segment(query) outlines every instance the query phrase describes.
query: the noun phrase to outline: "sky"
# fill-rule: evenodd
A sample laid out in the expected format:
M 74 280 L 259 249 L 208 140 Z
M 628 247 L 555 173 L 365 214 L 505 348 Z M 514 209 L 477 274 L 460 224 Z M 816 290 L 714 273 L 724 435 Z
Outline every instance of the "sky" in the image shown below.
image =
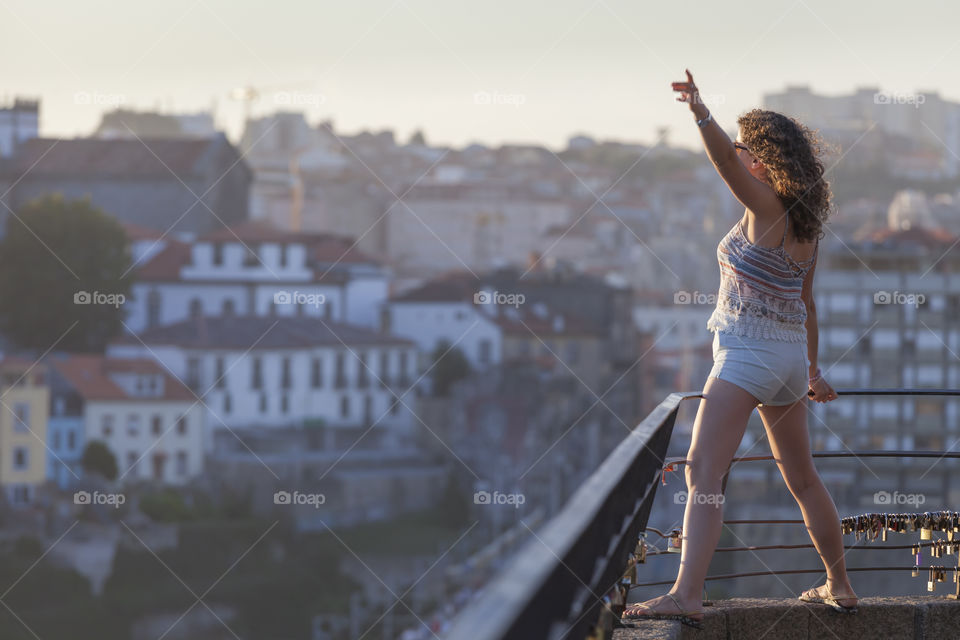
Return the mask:
M 730 132 L 739 113 L 762 104 L 762 94 L 784 90 L 787 85 L 808 85 L 817 93 L 842 96 L 866 85 L 890 93 L 933 93 L 959 102 L 960 2 L 837 2 L 833 0 L 690 2 L 651 2 L 632 0 L 489 0 L 483 3 L 443 0 L 258 1 L 246 0 L 169 0 L 154 2 L 0 0 L 0 75 L 4 80 L 0 102 L 19 96 L 41 98 L 41 135 L 59 137 L 84 136 L 96 128 L 101 112 L 114 106 L 182 112 L 214 109 L 217 125 L 235 140 L 240 133 L 245 106 L 231 95 L 240 87 L 257 87 L 261 97 L 248 106 L 254 116 L 292 108 L 306 112 L 309 122 L 332 120 L 338 132 L 393 129 L 401 142 L 421 128 L 429 143 L 444 145 L 534 143 L 560 150 L 574 134 L 648 144 L 654 142 L 659 127 L 668 127 L 671 144 L 699 149 L 700 137 L 687 106 L 676 101 L 670 86 L 689 68 L 717 120 Z

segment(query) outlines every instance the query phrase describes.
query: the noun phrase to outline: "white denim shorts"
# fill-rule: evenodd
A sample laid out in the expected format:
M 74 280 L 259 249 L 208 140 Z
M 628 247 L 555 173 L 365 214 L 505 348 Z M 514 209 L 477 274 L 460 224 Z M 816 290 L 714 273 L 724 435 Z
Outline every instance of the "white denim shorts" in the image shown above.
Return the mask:
M 713 343 L 714 364 L 709 376 L 728 381 L 746 390 L 763 405 L 774 406 L 788 405 L 807 397 L 809 368 L 810 364 L 807 353 L 807 343 L 760 339 L 721 332 L 715 332 Z

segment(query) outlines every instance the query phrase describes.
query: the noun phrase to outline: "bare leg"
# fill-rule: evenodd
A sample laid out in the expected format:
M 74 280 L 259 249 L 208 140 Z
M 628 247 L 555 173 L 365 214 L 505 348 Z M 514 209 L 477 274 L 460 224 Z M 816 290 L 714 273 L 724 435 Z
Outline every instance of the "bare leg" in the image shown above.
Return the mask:
M 722 525 L 722 499 L 717 498 L 721 493 L 722 477 L 726 472 L 744 434 L 749 417 L 759 401 L 742 388 L 725 380 L 712 377 L 707 380 L 695 420 L 685 468 L 688 492 L 683 525 L 683 538 L 680 568 L 676 582 L 670 591 L 685 610 L 692 611 L 702 609 L 702 592 L 709 565 L 720 536 Z M 651 610 L 663 613 L 675 613 L 678 606 L 665 595 L 642 603 Z
M 857 601 L 846 571 L 839 516 L 835 504 L 817 472 L 811 455 L 807 423 L 807 400 L 803 399 L 793 404 L 784 406 L 760 406 L 759 411 L 765 427 L 772 452 L 787 486 L 800 507 L 807 530 L 825 566 L 829 591 L 834 594 L 852 596 L 838 600 L 842 606 L 854 606 Z

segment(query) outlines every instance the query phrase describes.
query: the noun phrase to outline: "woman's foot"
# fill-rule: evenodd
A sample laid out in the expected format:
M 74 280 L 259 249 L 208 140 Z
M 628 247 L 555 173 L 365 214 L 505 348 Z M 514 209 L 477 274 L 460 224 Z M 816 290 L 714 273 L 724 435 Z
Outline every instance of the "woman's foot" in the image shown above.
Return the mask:
M 801 594 L 800 599 L 807 602 L 814 602 L 827 604 L 831 606 L 836 610 L 848 611 L 855 611 L 858 604 L 858 598 L 848 583 L 844 588 L 833 584 L 828 583 L 806 591 Z
M 685 623 L 698 628 L 702 628 L 703 612 L 701 600 L 686 601 L 671 593 L 639 603 L 627 605 L 622 616 L 622 620 L 663 619 L 678 619 Z

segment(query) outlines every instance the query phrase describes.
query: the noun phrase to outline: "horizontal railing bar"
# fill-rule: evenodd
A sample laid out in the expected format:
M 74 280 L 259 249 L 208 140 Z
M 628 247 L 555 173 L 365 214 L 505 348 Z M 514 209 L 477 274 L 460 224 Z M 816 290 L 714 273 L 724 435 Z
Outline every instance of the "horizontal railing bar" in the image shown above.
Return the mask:
M 925 458 L 947 458 L 960 459 L 960 451 L 940 451 L 936 450 L 914 451 L 907 450 L 903 451 L 893 450 L 868 450 L 864 451 L 822 452 L 812 452 L 812 458 L 842 458 L 889 457 L 900 458 L 904 457 Z M 755 456 L 732 457 L 731 462 L 775 460 L 775 455 L 758 455 Z M 665 461 L 665 468 L 674 465 L 686 464 L 690 461 L 683 458 L 673 458 Z
M 823 568 L 815 569 L 774 570 L 707 576 L 704 580 L 719 580 L 746 577 L 781 575 L 795 574 L 824 573 Z M 901 571 L 910 570 L 927 571 L 937 568 L 943 568 L 952 572 L 956 567 L 943 565 L 935 566 L 881 567 L 847 567 L 845 571 Z M 631 589 L 638 587 L 669 585 L 675 584 L 676 579 L 627 585 Z
M 727 552 L 744 551 L 767 550 L 786 550 L 808 548 L 815 548 L 815 545 L 809 543 L 805 544 L 789 545 L 766 545 L 739 547 L 717 547 L 714 552 Z M 881 550 L 912 549 L 917 546 L 924 547 L 932 547 L 935 543 L 932 542 L 928 543 L 920 543 L 917 545 L 844 545 L 843 548 L 848 549 Z M 647 557 L 658 555 L 679 555 L 675 552 L 660 550 L 646 553 Z
M 835 389 L 834 391 L 840 396 L 888 396 L 901 395 L 905 396 L 909 395 L 924 396 L 960 396 L 960 389 L 911 388 L 901 389 L 894 388 L 882 389 L 858 388 L 853 388 L 849 389 Z M 686 399 L 703 397 L 702 392 L 685 392 L 681 394 Z

